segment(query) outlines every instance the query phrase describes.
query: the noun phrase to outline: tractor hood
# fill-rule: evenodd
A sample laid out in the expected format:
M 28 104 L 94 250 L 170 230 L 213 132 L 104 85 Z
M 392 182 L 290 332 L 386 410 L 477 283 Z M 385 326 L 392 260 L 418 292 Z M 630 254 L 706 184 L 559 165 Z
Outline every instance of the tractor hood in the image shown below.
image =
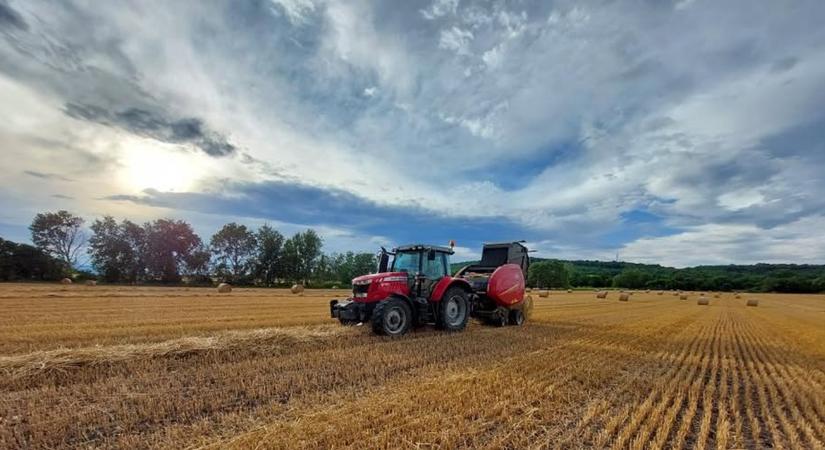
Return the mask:
M 405 272 L 386 272 L 382 273 L 365 275 L 354 278 L 352 282 L 353 288 L 353 300 L 359 302 L 365 302 L 370 303 L 380 301 L 385 299 L 389 296 L 394 294 L 406 296 L 409 292 L 408 281 L 408 274 Z
M 389 282 L 400 282 L 407 283 L 407 272 L 383 272 L 385 273 L 368 274 L 357 277 L 352 280 L 352 285 L 361 285 L 384 281 Z

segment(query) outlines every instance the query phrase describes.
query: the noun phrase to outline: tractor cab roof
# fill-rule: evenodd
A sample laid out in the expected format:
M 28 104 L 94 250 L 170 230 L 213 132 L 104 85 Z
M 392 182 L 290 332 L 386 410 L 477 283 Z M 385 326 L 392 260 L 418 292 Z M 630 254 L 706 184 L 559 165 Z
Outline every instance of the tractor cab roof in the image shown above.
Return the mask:
M 426 251 L 433 250 L 437 252 L 441 252 L 449 254 L 454 254 L 454 249 L 447 247 L 439 246 L 423 244 L 411 244 L 407 245 L 400 246 L 394 249 L 394 252 Z

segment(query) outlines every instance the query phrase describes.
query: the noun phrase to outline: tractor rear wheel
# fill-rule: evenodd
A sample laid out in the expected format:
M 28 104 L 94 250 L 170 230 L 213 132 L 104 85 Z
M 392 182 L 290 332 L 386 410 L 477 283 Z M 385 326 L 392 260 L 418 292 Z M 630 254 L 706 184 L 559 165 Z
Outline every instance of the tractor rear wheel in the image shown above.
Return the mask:
M 439 328 L 449 331 L 461 331 L 466 327 L 470 314 L 470 305 L 467 294 L 464 290 L 459 287 L 455 286 L 447 290 L 441 300 L 439 306 L 439 313 L 438 324 Z
M 396 298 L 389 298 L 378 303 L 372 313 L 372 328 L 375 333 L 395 337 L 405 334 L 409 329 L 412 323 L 412 312 L 410 306 L 403 300 Z

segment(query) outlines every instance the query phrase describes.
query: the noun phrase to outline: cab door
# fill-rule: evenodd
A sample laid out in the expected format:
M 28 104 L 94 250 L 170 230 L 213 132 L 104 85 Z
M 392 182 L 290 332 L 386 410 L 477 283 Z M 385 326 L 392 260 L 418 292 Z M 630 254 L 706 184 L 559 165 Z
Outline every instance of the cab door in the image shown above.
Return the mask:
M 448 275 L 448 268 L 446 254 L 443 252 L 437 252 L 434 250 L 428 250 L 422 262 L 422 282 L 420 295 L 425 298 L 430 299 L 433 291 L 436 285 L 440 280 Z

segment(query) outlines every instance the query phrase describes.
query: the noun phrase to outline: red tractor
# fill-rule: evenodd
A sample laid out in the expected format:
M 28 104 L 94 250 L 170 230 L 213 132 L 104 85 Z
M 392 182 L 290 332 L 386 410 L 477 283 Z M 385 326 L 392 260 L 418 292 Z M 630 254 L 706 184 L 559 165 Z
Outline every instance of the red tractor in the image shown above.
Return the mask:
M 435 324 L 438 328 L 450 331 L 462 331 L 471 317 L 498 326 L 523 324 L 532 305 L 529 297 L 525 300 L 525 278 L 529 265 L 528 249 L 520 242 L 484 244 L 481 263 L 462 268 L 454 276 L 450 275 L 449 256 L 454 253 L 452 247 L 424 245 L 406 245 L 387 251 L 383 247 L 379 256 L 378 273 L 353 278 L 353 296 L 346 300 L 331 300 L 330 305 L 331 316 L 346 326 L 370 322 L 375 333 L 393 336 L 403 335 L 414 325 Z

